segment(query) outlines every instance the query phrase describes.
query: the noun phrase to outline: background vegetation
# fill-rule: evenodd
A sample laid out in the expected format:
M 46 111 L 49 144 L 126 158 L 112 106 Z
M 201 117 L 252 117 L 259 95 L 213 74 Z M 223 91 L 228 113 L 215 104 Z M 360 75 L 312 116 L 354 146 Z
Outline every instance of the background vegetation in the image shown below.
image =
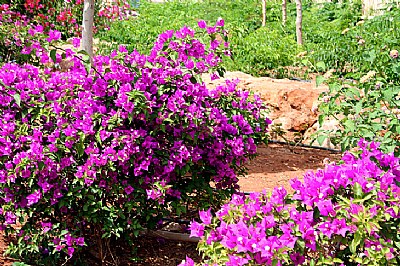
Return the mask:
M 285 27 L 281 25 L 281 2 L 267 2 L 267 24 L 266 28 L 261 28 L 261 1 L 253 0 L 231 0 L 227 1 L 217 0 L 207 0 L 203 1 L 168 1 L 164 4 L 142 1 L 138 9 L 140 15 L 127 21 L 120 21 L 112 24 L 110 30 L 99 34 L 100 38 L 114 44 L 108 47 L 102 47 L 103 51 L 109 51 L 113 49 L 119 44 L 126 44 L 129 50 L 136 49 L 140 52 L 148 52 L 158 33 L 168 29 L 176 29 L 183 25 L 194 26 L 198 20 L 215 21 L 219 16 L 226 20 L 226 28 L 229 32 L 233 58 L 225 63 L 228 70 L 237 70 L 258 76 L 274 76 L 279 77 L 304 75 L 304 72 L 289 71 L 287 66 L 308 67 L 309 71 L 336 69 L 342 73 L 346 73 L 353 69 L 365 71 L 380 67 L 378 63 L 382 58 L 378 52 L 389 48 L 397 50 L 400 46 L 400 34 L 397 30 L 400 26 L 400 14 L 397 9 L 392 9 L 381 16 L 367 20 L 362 24 L 364 19 L 361 15 L 361 2 L 328 3 L 316 5 L 309 1 L 304 2 L 303 19 L 304 43 L 303 47 L 298 47 L 295 41 L 295 3 L 288 3 L 288 21 Z M 316 67 L 317 62 L 324 62 L 324 69 Z M 350 29 L 346 34 L 342 34 L 346 28 Z M 364 40 L 365 44 L 359 45 L 360 40 Z M 363 74 L 358 70 L 358 76 Z

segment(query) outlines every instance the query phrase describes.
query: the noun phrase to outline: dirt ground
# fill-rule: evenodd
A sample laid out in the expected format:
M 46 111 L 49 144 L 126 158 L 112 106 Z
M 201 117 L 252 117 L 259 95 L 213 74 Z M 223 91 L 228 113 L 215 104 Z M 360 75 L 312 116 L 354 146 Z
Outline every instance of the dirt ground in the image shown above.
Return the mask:
M 335 161 L 339 160 L 341 156 L 339 153 L 318 149 L 298 147 L 290 147 L 286 145 L 270 144 L 267 146 L 258 147 L 258 151 L 259 155 L 253 160 L 248 163 L 249 171 L 248 175 L 238 180 L 242 191 L 247 192 L 255 191 L 260 192 L 265 189 L 269 190 L 277 186 L 283 186 L 287 189 L 290 189 L 289 180 L 297 177 L 301 178 L 304 173 L 311 170 L 315 170 L 324 167 L 324 160 Z

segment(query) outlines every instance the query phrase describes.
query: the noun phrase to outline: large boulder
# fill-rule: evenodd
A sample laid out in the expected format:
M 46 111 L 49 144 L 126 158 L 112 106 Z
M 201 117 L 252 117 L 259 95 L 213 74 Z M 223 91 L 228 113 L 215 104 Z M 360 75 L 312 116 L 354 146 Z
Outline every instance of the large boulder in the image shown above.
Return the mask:
M 261 97 L 270 107 L 271 112 L 270 117 L 275 125 L 280 124 L 282 129 L 286 132 L 289 139 L 293 137 L 297 131 L 302 135 L 306 132 L 307 138 L 303 142 L 307 143 L 310 139 L 310 131 L 316 132 L 310 129 L 322 128 L 317 124 L 318 116 L 319 95 L 328 89 L 327 86 L 316 86 L 315 81 L 309 81 L 282 79 L 276 79 L 265 77 L 256 77 L 240 72 L 227 72 L 223 78 L 211 81 L 209 76 L 203 76 L 204 80 L 208 86 L 213 87 L 225 82 L 225 79 L 240 79 L 239 87 L 251 90 L 258 93 Z

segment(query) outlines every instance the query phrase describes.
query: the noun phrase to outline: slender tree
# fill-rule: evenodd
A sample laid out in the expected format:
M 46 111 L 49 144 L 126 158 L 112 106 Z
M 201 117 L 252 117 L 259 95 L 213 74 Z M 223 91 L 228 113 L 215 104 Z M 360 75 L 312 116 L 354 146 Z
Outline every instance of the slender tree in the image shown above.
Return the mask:
M 83 21 L 82 42 L 82 49 L 87 52 L 90 57 L 91 61 L 94 55 L 93 50 L 93 32 L 94 10 L 94 4 L 95 6 L 94 0 L 84 0 Z
M 287 0 L 282 0 L 282 25 L 285 26 L 286 26 L 287 18 Z
M 297 44 L 301 45 L 303 44 L 302 31 L 302 1 L 300 0 L 296 0 L 296 28 Z
M 262 0 L 262 26 L 264 27 L 266 24 L 266 0 Z

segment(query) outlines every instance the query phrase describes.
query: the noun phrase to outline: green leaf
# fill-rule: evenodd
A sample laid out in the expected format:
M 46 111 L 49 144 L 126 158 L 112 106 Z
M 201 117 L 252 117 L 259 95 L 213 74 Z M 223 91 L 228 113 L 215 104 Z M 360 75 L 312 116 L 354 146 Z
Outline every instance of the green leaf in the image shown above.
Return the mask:
M 397 134 L 400 134 L 400 125 L 396 125 L 395 130 Z
M 80 50 L 76 53 L 79 54 L 85 55 L 89 56 L 89 54 L 84 50 Z
M 88 199 L 92 200 L 90 201 L 95 201 L 95 197 L 94 196 L 89 194 L 88 196 L 87 194 Z
M 316 64 L 317 69 L 322 70 L 320 71 L 325 71 L 326 70 L 326 66 L 324 62 L 322 61 L 318 62 Z
M 316 85 L 317 87 L 321 85 L 321 84 L 325 82 L 326 78 L 322 76 L 317 76 L 316 79 Z
M 339 258 L 334 258 L 333 261 L 335 263 L 345 263 Z
M 395 205 L 393 205 L 393 207 L 392 207 L 394 212 L 395 212 L 396 215 L 400 214 L 399 213 L 399 207 Z
M 190 80 L 192 84 L 196 84 L 197 82 L 197 81 L 196 77 L 192 76 L 189 80 Z
M 309 61 L 307 59 L 303 59 L 302 61 L 301 59 L 301 63 L 305 66 L 307 66 Z
M 297 243 L 301 249 L 305 249 L 305 242 L 303 241 L 297 241 L 296 245 Z
M 54 49 L 50 51 L 50 57 L 55 64 L 56 62 L 56 54 L 57 54 L 55 49 Z
M 354 108 L 355 109 L 355 113 L 358 114 L 361 112 L 362 108 L 363 107 L 362 102 L 357 102 Z
M 372 198 L 373 194 L 371 193 L 370 193 L 363 198 L 353 200 L 353 203 L 357 204 L 362 203 Z
M 82 157 L 84 153 L 84 144 L 82 142 L 78 142 L 76 145 L 76 149 L 78 153 L 79 157 Z
M 101 146 L 102 142 L 100 135 L 100 131 L 98 131 L 95 135 L 95 137 L 97 141 Z
M 400 74 L 400 63 L 396 63 L 398 64 L 394 64 L 392 67 L 394 73 L 396 74 Z
M 328 136 L 324 134 L 320 135 L 318 135 L 317 140 L 318 144 L 321 146 L 322 146 L 324 141 L 328 138 Z
M 40 161 L 39 160 L 38 165 L 39 170 L 43 170 L 45 166 L 44 162 Z
M 360 264 L 364 262 L 363 261 L 362 258 L 358 257 L 357 257 L 353 260 L 356 262 Z
M 91 66 L 90 57 L 87 62 L 86 60 L 84 63 L 84 65 L 86 70 L 88 74 L 90 74 Z
M 344 125 L 346 130 L 352 132 L 356 131 L 355 130 L 355 124 L 353 120 L 348 119 L 342 124 Z
M 350 250 L 353 254 L 355 253 L 357 248 L 360 244 L 362 239 L 362 236 L 360 232 L 358 230 L 354 235 L 354 239 L 352 241 L 350 245 Z
M 353 187 L 354 198 L 355 197 L 357 199 L 361 199 L 363 194 L 362 186 L 358 183 L 356 182 Z
M 20 108 L 21 106 L 21 99 L 20 94 L 15 93 L 13 96 L 14 99 L 16 103 Z

